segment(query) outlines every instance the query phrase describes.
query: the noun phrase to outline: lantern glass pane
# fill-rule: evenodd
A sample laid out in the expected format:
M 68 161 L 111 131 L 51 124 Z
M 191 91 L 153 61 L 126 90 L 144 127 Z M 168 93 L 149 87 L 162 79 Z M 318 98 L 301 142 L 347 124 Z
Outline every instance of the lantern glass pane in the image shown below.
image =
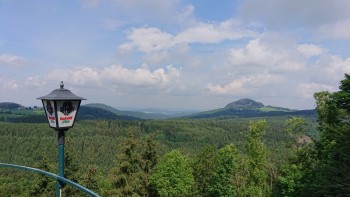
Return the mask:
M 67 128 L 72 127 L 75 119 L 80 102 L 81 101 L 57 101 L 57 108 L 58 126 L 60 128 Z
M 44 100 L 43 99 L 43 104 L 45 109 L 49 124 L 50 127 L 56 127 L 56 117 L 55 112 L 54 101 Z

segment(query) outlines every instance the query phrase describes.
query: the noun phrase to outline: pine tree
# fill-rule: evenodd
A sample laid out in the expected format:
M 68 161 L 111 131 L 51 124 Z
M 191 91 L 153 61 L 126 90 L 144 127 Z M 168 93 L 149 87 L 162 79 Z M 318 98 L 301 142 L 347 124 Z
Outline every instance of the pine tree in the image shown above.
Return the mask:
M 144 173 L 145 173 L 145 186 L 148 192 L 143 195 L 145 196 L 154 196 L 156 192 L 152 186 L 150 185 L 149 178 L 158 162 L 158 150 L 156 142 L 155 143 L 154 138 L 157 134 L 158 133 L 154 132 L 147 137 L 144 146 L 141 156 L 142 156 L 142 160 L 143 164 L 142 168 Z
M 85 172 L 81 182 L 82 185 L 91 190 L 95 192 L 96 193 L 100 193 L 100 190 L 98 182 L 98 171 L 96 166 L 90 166 L 87 168 L 87 172 Z
M 82 179 L 81 166 L 82 165 L 77 162 L 79 161 L 76 154 L 72 151 L 69 151 L 69 147 L 72 147 L 72 142 L 69 140 L 67 140 L 66 143 L 67 150 L 65 150 L 65 157 L 64 161 L 65 165 L 64 173 L 64 177 L 76 183 L 80 184 L 80 183 Z M 77 197 L 82 195 L 81 191 L 69 185 L 65 185 L 62 191 L 62 195 L 67 196 Z
M 32 181 L 31 186 L 29 193 L 30 196 L 41 196 L 45 197 L 54 196 L 55 194 L 55 187 L 56 181 L 53 179 L 47 176 L 43 175 L 39 175 L 35 174 Z M 38 163 L 34 164 L 34 167 L 48 172 L 52 172 L 53 168 L 50 164 L 46 155 L 44 155 L 40 161 Z
M 158 160 L 158 156 L 157 145 L 154 140 L 154 138 L 157 134 L 158 133 L 153 133 L 146 138 L 145 148 L 144 148 L 141 157 L 142 155 L 143 165 L 143 171 L 148 174 L 149 172 L 150 174 L 156 165 Z
M 121 150 L 120 154 L 117 154 L 116 167 L 112 168 L 110 173 L 110 177 L 112 184 L 112 189 L 108 192 L 108 196 L 114 195 L 123 197 L 132 196 L 147 196 L 148 193 L 147 188 L 147 178 L 146 174 L 143 170 L 143 161 L 141 156 L 137 148 L 140 143 L 135 137 L 132 130 L 130 130 L 126 139 L 122 143 L 120 148 Z

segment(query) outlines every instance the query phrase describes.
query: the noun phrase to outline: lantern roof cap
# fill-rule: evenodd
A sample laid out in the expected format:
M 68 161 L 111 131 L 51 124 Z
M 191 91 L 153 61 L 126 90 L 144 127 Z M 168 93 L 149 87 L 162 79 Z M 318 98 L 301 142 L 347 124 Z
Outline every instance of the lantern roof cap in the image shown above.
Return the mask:
M 77 96 L 78 95 L 73 94 L 70 90 L 66 89 L 64 89 L 64 85 L 62 80 L 60 86 L 60 89 L 53 90 L 52 92 L 45 96 L 43 96 L 36 99 L 47 100 L 86 100 L 85 98 Z

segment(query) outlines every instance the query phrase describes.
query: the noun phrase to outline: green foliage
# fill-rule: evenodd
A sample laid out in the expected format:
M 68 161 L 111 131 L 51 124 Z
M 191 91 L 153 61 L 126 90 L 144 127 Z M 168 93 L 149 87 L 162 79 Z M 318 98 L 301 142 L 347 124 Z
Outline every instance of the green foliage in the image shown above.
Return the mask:
M 285 154 L 286 164 L 282 168 L 280 173 L 277 179 L 277 186 L 276 193 L 283 196 L 298 196 L 297 193 L 303 186 L 302 179 L 303 171 L 311 165 L 310 156 L 309 157 L 310 151 L 310 144 L 299 142 L 300 137 L 304 137 L 305 131 L 307 127 L 307 123 L 305 119 L 298 117 L 294 117 L 287 120 L 287 128 L 285 129 L 289 136 L 291 140 L 287 140 L 286 144 L 288 148 Z
M 215 179 L 217 176 L 220 161 L 219 160 L 219 156 L 218 151 L 216 147 L 212 145 L 210 145 L 205 147 L 198 153 L 194 159 L 192 166 L 193 168 L 193 174 L 196 185 L 196 187 L 200 196 L 211 196 L 211 194 L 210 190 L 213 190 L 212 186 L 214 185 Z
M 339 116 L 341 112 L 340 109 L 338 109 L 335 101 L 334 98 L 330 92 L 319 92 L 314 94 L 314 95 L 316 102 L 317 107 L 316 108 L 318 115 L 319 129 L 323 129 L 326 125 L 331 125 L 338 124 L 340 120 L 339 121 Z
M 350 74 L 345 74 L 345 79 L 342 80 L 340 85 L 339 88 L 341 91 L 335 93 L 334 95 L 336 102 L 337 106 L 342 109 L 345 109 L 348 113 L 349 115 L 350 111 Z
M 282 196 L 294 196 L 297 190 L 298 191 L 301 187 L 302 183 L 301 182 L 302 174 L 302 170 L 301 170 L 299 165 L 295 164 L 290 164 L 292 165 L 287 166 L 282 170 L 281 174 L 282 175 L 278 177 L 278 181 L 280 192 Z
M 245 188 L 248 182 L 247 161 L 244 148 L 247 143 L 246 133 L 249 129 L 249 119 L 218 119 L 196 120 L 171 119 L 167 120 L 132 121 L 90 120 L 78 121 L 73 128 L 66 133 L 66 141 L 65 152 L 69 154 L 65 161 L 71 164 L 73 174 L 68 173 L 70 164 L 66 164 L 66 175 L 103 196 L 112 196 L 108 194 L 118 190 L 112 184 L 111 180 L 118 177 L 110 174 L 121 166 L 126 156 L 118 156 L 127 152 L 125 148 L 128 132 L 132 130 L 135 146 L 134 153 L 138 155 L 131 163 L 138 163 L 138 173 L 130 175 L 135 177 L 128 185 L 140 185 L 130 189 L 130 191 L 141 191 L 143 196 L 154 196 L 155 188 L 149 187 L 149 176 L 155 173 L 154 168 L 158 162 L 158 158 L 174 149 L 180 149 L 191 162 L 195 182 L 188 195 L 195 195 L 208 196 L 214 193 L 236 190 L 239 195 L 238 188 Z M 47 155 L 46 160 L 53 173 L 57 173 L 57 132 L 49 128 L 47 124 L 9 123 L 0 122 L 0 162 L 30 166 L 43 160 L 43 155 Z M 285 119 L 290 117 L 275 117 L 268 119 L 270 129 L 265 130 L 265 135 L 261 135 L 261 140 L 270 149 L 274 150 L 274 154 L 269 156 L 276 171 L 280 165 L 286 163 L 284 155 L 287 149 L 283 142 L 289 139 L 288 135 L 284 132 L 287 126 Z M 13 196 L 27 196 L 32 188 L 31 175 L 25 176 L 19 172 L 15 173 L 1 173 L 0 182 L 0 197 L 9 192 Z M 227 179 L 220 180 L 216 177 L 226 177 L 224 168 L 229 171 L 229 166 L 223 167 L 219 152 L 229 144 L 234 144 L 237 148 L 237 157 L 234 164 L 240 163 L 238 170 L 234 170 L 230 178 L 231 184 L 235 186 L 230 189 Z M 65 190 L 71 190 L 73 195 L 82 195 L 67 185 Z M 212 148 L 204 149 L 211 143 Z M 40 179 L 33 176 L 34 180 L 38 179 L 37 186 Z M 211 185 L 217 188 L 209 190 Z M 312 123 L 312 118 L 306 121 Z M 305 128 L 302 132 L 309 132 Z
M 54 196 L 55 194 L 55 187 L 56 181 L 53 179 L 46 176 L 42 175 L 35 174 L 33 177 L 33 181 L 29 193 L 30 196 L 35 196 L 33 195 L 40 196 Z M 44 155 L 44 156 L 39 162 L 34 165 L 34 167 L 48 172 L 52 172 L 54 171 L 54 167 L 49 161 L 46 155 Z
M 72 153 L 69 149 L 71 143 L 68 139 L 65 146 L 68 148 L 65 151 L 64 161 L 65 165 L 64 174 L 65 178 L 77 183 L 80 184 L 81 180 L 82 180 L 81 171 L 81 166 L 79 163 L 77 155 L 75 155 L 73 151 Z M 62 192 L 64 196 L 81 196 L 81 192 L 77 189 L 69 185 L 65 185 Z
M 145 183 L 146 178 L 146 174 L 143 170 L 143 161 L 140 154 L 138 150 L 139 140 L 136 139 L 133 132 L 129 131 L 128 137 L 123 141 L 120 147 L 121 151 L 117 156 L 117 163 L 115 168 L 112 168 L 110 175 L 110 178 L 112 182 L 112 190 L 108 192 L 108 195 L 127 196 L 144 196 L 147 192 L 146 187 L 147 189 L 146 181 Z
M 159 196 L 163 197 L 165 196 L 169 197 L 184 196 L 191 196 L 191 192 L 194 186 L 194 180 L 187 156 L 182 155 L 180 151 L 174 150 L 162 156 L 163 157 L 156 166 L 154 173 L 150 177 L 150 182 L 154 187 L 157 191 Z
M 87 168 L 87 172 L 83 173 L 82 178 L 80 182 L 81 182 L 80 184 L 93 191 L 98 194 L 101 193 L 101 190 L 99 186 L 99 177 L 98 168 L 95 166 L 90 166 Z
M 226 145 L 226 146 L 219 150 L 218 155 L 219 160 L 219 164 L 214 174 L 212 184 L 209 186 L 208 191 L 208 196 L 214 196 L 218 197 L 229 196 L 235 196 L 236 194 L 236 189 L 232 182 L 233 175 L 235 174 L 238 168 L 238 164 L 239 158 L 238 156 L 236 147 L 232 144 L 228 145 Z
M 3 197 L 24 196 L 29 196 L 30 189 L 32 189 L 28 187 L 31 185 L 32 176 L 32 173 L 29 173 L 12 169 L 1 169 L 0 167 L 0 196 Z
M 287 133 L 293 136 L 303 133 L 306 125 L 306 120 L 304 118 L 298 117 L 294 117 L 292 118 L 287 120 L 288 127 L 286 129 Z
M 292 165 L 285 167 L 281 177 L 279 179 L 279 184 L 281 188 L 281 193 L 285 196 L 348 196 L 350 192 L 350 143 L 349 111 L 350 91 L 350 76 L 346 73 L 345 80 L 341 80 L 340 91 L 335 93 L 325 92 L 314 93 L 315 100 L 316 98 L 318 117 L 318 129 L 320 133 L 320 137 L 316 140 L 314 144 L 306 146 L 296 152 L 296 156 L 292 161 Z
M 146 138 L 146 143 L 144 146 L 141 156 L 142 156 L 143 164 L 143 171 L 146 173 L 151 173 L 158 161 L 158 150 L 156 142 L 155 143 L 154 138 L 157 134 L 158 133 L 153 133 Z
M 269 184 L 268 167 L 268 157 L 267 159 L 268 154 L 267 149 L 265 145 L 262 141 L 262 135 L 266 132 L 267 128 L 267 122 L 264 120 L 260 120 L 256 122 L 251 122 L 247 136 L 247 142 L 245 150 L 245 158 L 243 162 L 241 167 L 246 174 L 247 172 L 246 179 L 246 183 L 243 188 L 240 189 L 244 196 L 269 196 L 271 191 Z

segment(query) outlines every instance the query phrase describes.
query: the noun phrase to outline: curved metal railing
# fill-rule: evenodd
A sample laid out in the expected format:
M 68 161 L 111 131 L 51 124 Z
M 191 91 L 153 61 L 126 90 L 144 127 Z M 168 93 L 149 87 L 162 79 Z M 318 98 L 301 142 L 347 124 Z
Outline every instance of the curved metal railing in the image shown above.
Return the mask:
M 100 197 L 99 195 L 81 185 L 78 184 L 70 180 L 52 173 L 35 168 L 24 166 L 13 164 L 0 163 L 0 167 L 4 167 L 15 168 L 19 169 L 33 172 L 42 174 L 50 177 L 55 179 L 66 183 L 76 188 L 89 195 L 93 197 Z

